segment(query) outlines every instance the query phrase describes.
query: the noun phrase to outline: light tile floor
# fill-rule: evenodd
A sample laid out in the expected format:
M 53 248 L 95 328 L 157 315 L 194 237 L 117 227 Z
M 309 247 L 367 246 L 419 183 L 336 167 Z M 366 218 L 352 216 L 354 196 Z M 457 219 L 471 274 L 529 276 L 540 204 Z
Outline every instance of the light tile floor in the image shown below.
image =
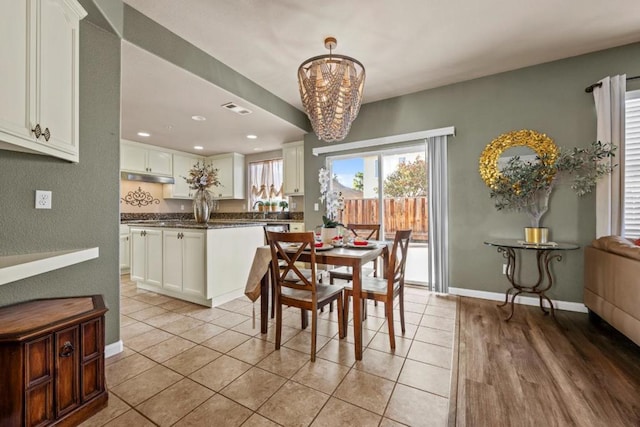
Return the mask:
M 319 315 L 317 361 L 310 363 L 310 332 L 300 329 L 300 312 L 296 309 L 285 309 L 283 324 L 283 345 L 278 352 L 274 347 L 274 323 L 270 320 L 268 334 L 260 334 L 258 317 L 254 329 L 252 318 L 253 303 L 243 297 L 216 308 L 208 308 L 138 289 L 128 276 L 121 276 L 121 335 L 125 348 L 123 352 L 106 360 L 106 377 L 109 394 L 109 406 L 85 422 L 83 426 L 291 426 L 443 426 L 447 424 L 456 303 L 455 297 L 439 296 L 422 289 L 407 287 L 405 298 L 406 335 L 401 336 L 399 320 L 396 324 L 396 351 L 389 349 L 388 330 L 382 306 L 368 305 L 368 317 L 364 323 L 363 340 L 365 348 L 362 361 L 355 362 L 351 326 L 346 339 L 338 340 L 337 313 L 324 312 Z M 259 316 L 259 304 L 255 304 L 256 315 Z

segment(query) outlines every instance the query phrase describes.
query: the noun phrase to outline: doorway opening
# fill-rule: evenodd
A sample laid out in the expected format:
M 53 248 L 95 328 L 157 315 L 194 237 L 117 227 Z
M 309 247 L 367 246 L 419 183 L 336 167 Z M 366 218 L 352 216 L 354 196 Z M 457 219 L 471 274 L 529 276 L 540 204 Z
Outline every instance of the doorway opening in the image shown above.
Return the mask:
M 412 235 L 406 266 L 405 283 L 424 286 L 429 286 L 428 253 L 429 247 L 428 212 L 428 184 L 427 143 L 420 143 L 393 149 L 328 157 L 327 160 L 331 178 L 331 190 L 342 193 L 344 200 L 344 209 L 339 219 L 343 224 L 354 223 L 379 223 L 381 227 L 381 238 L 387 241 L 392 241 L 397 230 L 412 229 Z

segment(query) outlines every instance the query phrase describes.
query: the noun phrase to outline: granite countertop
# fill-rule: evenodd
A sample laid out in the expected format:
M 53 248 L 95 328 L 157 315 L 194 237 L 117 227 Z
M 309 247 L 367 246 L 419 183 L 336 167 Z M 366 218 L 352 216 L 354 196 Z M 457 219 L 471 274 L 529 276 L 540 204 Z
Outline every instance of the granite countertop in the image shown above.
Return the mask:
M 198 223 L 193 220 L 148 220 L 134 221 L 123 221 L 122 223 L 127 225 L 134 226 L 154 227 L 165 228 L 201 229 L 210 229 L 233 228 L 259 226 L 261 227 L 267 224 L 267 221 L 233 220 L 211 220 L 207 223 Z M 273 221 L 268 222 L 273 223 Z
M 239 225 L 248 223 L 273 224 L 300 223 L 304 223 L 304 217 L 302 212 L 264 212 L 213 212 L 208 224 L 220 224 L 228 227 L 230 223 Z M 120 223 L 125 225 L 132 224 L 140 224 L 140 225 L 163 222 L 180 222 L 183 224 L 196 224 L 192 213 L 188 212 L 183 212 L 179 213 L 129 213 L 121 214 Z

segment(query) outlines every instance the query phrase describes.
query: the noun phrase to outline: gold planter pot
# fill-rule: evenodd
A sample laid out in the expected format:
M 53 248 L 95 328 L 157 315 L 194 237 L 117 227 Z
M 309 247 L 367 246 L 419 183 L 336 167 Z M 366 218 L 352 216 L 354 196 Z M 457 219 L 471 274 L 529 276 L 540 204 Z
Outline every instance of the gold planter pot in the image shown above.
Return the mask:
M 549 229 L 545 227 L 525 227 L 525 243 L 532 243 L 539 244 L 548 242 L 548 233 Z

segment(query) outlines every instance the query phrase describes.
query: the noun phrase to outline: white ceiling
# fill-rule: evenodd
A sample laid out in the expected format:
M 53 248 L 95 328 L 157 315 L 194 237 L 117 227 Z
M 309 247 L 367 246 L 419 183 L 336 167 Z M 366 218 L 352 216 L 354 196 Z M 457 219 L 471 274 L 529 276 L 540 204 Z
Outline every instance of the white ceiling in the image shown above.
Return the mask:
M 338 38 L 336 53 L 352 56 L 364 64 L 367 73 L 364 93 L 364 103 L 630 43 L 640 41 L 640 0 L 539 0 L 535 1 L 487 0 L 480 1 L 464 0 L 326 0 L 319 2 L 292 0 L 269 1 L 259 0 L 124 0 L 131 6 L 300 110 L 296 69 L 307 58 L 328 52 L 323 47 L 324 37 L 331 35 Z M 280 119 L 176 67 L 125 42 L 123 48 L 122 137 L 193 152 L 193 144 L 205 145 L 208 154 L 227 151 L 254 153 L 257 147 L 266 150 L 279 148 L 280 143 L 301 139 L 304 132 Z M 237 116 L 218 107 L 228 101 L 238 102 L 255 113 L 248 116 Z M 140 130 L 148 130 L 153 135 L 146 140 L 134 135 Z M 195 113 L 211 119 L 198 123 L 189 120 Z M 256 133 L 260 138 L 252 143 L 245 139 L 246 133 Z

